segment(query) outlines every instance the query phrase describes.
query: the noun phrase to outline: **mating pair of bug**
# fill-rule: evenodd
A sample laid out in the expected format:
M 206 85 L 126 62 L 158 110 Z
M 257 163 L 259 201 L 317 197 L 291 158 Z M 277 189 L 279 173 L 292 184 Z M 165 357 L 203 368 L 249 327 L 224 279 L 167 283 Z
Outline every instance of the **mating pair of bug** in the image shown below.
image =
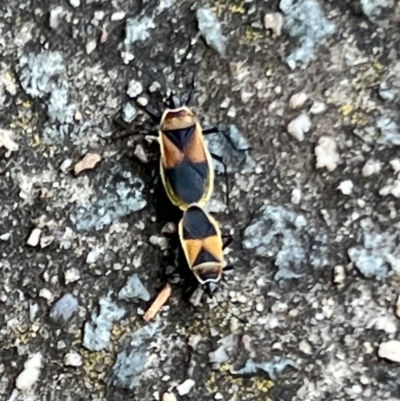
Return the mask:
M 215 128 L 203 130 L 193 110 L 189 107 L 193 92 L 193 88 L 189 94 L 184 105 L 178 97 L 172 94 L 168 97 L 162 115 L 157 115 L 146 107 L 138 105 L 158 126 L 158 140 L 161 148 L 160 173 L 163 185 L 167 195 L 172 204 L 183 211 L 183 216 L 179 224 L 178 230 L 180 242 L 188 264 L 196 279 L 210 296 L 217 290 L 224 271 L 231 270 L 233 266 L 225 266 L 223 251 L 224 247 L 221 231 L 216 220 L 203 209 L 204 206 L 211 197 L 214 186 L 214 168 L 212 159 L 213 155 L 209 151 L 204 140 L 204 135 L 220 132 Z

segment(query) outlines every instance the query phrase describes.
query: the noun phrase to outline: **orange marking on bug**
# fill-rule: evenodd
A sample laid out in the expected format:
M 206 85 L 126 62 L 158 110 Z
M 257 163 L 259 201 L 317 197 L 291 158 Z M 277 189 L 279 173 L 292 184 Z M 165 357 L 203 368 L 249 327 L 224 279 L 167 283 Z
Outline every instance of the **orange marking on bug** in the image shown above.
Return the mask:
M 168 110 L 164 115 L 161 122 L 160 127 L 161 131 L 166 130 L 166 131 L 170 130 L 186 128 L 192 126 L 197 123 L 197 120 L 193 113 L 190 109 L 186 108 L 174 110 Z
M 173 168 L 177 166 L 183 161 L 184 155 L 164 134 L 162 137 L 163 155 L 163 160 L 162 160 L 164 168 Z
M 202 247 L 202 241 L 200 240 L 196 240 L 190 239 L 192 240 L 186 240 L 184 243 L 184 249 L 186 249 L 187 256 L 189 265 L 192 266 L 196 259 Z
M 213 236 L 211 237 L 205 238 L 202 242 L 203 248 L 213 255 L 218 261 L 222 261 L 223 259 L 223 248 L 222 250 L 223 245 L 220 237 L 218 236 Z

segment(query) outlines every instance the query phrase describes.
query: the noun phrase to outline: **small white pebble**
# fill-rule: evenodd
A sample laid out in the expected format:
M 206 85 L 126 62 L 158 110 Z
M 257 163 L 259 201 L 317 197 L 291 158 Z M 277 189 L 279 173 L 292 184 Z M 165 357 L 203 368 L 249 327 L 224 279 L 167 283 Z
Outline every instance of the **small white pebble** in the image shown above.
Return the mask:
M 137 144 L 134 151 L 134 156 L 140 161 L 145 164 L 149 161 L 146 153 L 142 145 L 138 144 Z
M 223 395 L 221 393 L 217 392 L 214 397 L 215 400 L 223 400 Z
M 382 196 L 387 196 L 391 194 L 392 195 L 397 198 L 400 198 L 400 180 L 396 180 L 391 184 L 386 185 L 379 190 L 379 194 Z
M 192 379 L 187 379 L 187 380 L 180 384 L 176 389 L 181 396 L 189 394 L 191 390 L 194 386 L 195 385 L 195 381 Z
M 399 173 L 400 171 L 400 159 L 392 159 L 389 163 L 395 174 Z
M 59 168 L 63 173 L 67 173 L 71 166 L 72 166 L 73 162 L 73 160 L 71 159 L 65 159 L 61 164 Z
M 302 190 L 298 188 L 294 188 L 291 193 L 291 201 L 292 203 L 297 205 L 300 204 L 302 195 L 301 191 Z
M 168 248 L 168 242 L 166 238 L 161 236 L 153 235 L 149 238 L 149 242 L 153 245 L 157 246 L 162 250 L 164 250 Z
M 161 86 L 159 82 L 155 81 L 150 85 L 149 90 L 152 94 L 153 93 L 161 89 Z
M 34 247 L 38 245 L 40 240 L 41 233 L 41 229 L 37 228 L 33 229 L 27 241 L 27 245 Z
M 256 311 L 259 312 L 263 312 L 264 310 L 264 305 L 261 303 L 257 303 L 256 306 Z
M 351 180 L 346 180 L 342 182 L 341 182 L 338 188 L 342 193 L 344 195 L 351 195 L 354 185 Z
M 345 279 L 345 270 L 343 266 L 342 265 L 338 265 L 334 267 L 334 269 L 333 282 L 338 285 L 343 284 L 343 283 Z
M 326 167 L 328 171 L 334 171 L 340 162 L 340 158 L 337 149 L 337 145 L 335 140 L 331 137 L 326 136 L 322 136 L 319 140 L 317 145 L 315 149 L 316 161 L 317 159 L 316 167 L 317 169 Z
M 233 118 L 236 116 L 237 112 L 236 108 L 233 106 L 231 106 L 228 111 L 227 114 L 228 117 Z
M 136 99 L 136 100 L 139 105 L 143 107 L 147 106 L 147 105 L 149 101 L 146 97 L 142 96 L 141 96 Z
M 50 28 L 54 30 L 58 29 L 60 22 L 60 18 L 64 11 L 63 7 L 59 6 L 50 10 L 49 19 L 49 24 Z
M 116 11 L 118 12 L 114 12 L 111 16 L 111 21 L 120 21 L 124 19 L 126 15 L 127 14 L 123 11 Z
M 79 7 L 81 3 L 80 4 L 80 0 L 69 0 L 70 5 L 75 8 Z
M 289 104 L 290 108 L 295 109 L 301 108 L 304 105 L 308 98 L 308 95 L 305 93 L 301 93 L 303 92 L 292 95 L 289 101 Z
M 291 135 L 299 141 L 303 141 L 304 139 L 304 134 L 310 131 L 311 127 L 311 121 L 309 117 L 305 114 L 300 114 L 300 115 L 289 123 L 287 129 L 288 133 Z
M 364 177 L 368 177 L 381 171 L 381 165 L 380 161 L 376 160 L 368 160 L 364 166 L 362 170 L 362 174 Z
M 223 102 L 220 104 L 220 108 L 222 109 L 226 109 L 228 108 L 231 101 L 231 99 L 229 98 L 225 98 Z
M 24 392 L 30 389 L 37 381 L 39 377 L 42 363 L 42 356 L 39 352 L 31 356 L 24 364 L 24 369 L 18 376 L 16 380 L 16 388 L 19 390 Z
M 39 295 L 40 297 L 45 299 L 49 301 L 51 301 L 53 299 L 53 295 L 51 291 L 45 288 L 44 288 L 39 291 Z
M 87 42 L 86 47 L 86 53 L 89 55 L 95 50 L 97 46 L 97 42 L 96 39 L 94 39 Z
M 127 94 L 130 98 L 135 98 L 139 96 L 143 91 L 143 86 L 141 83 L 141 82 L 135 80 L 131 80 L 128 85 Z
M 66 285 L 72 282 L 74 282 L 80 279 L 80 274 L 79 270 L 75 268 L 71 268 L 71 269 L 66 270 L 64 274 L 64 280 Z
M 177 400 L 176 396 L 172 393 L 164 393 L 162 397 L 162 401 L 177 401 Z
M 312 353 L 312 348 L 310 344 L 305 340 L 302 340 L 299 344 L 299 350 L 305 354 L 307 355 L 311 355 Z
M 319 101 L 315 101 L 312 105 L 310 109 L 310 113 L 313 114 L 318 114 L 323 113 L 326 109 L 327 107 L 325 103 Z
M 72 352 L 67 353 L 64 358 L 64 363 L 66 366 L 77 367 L 82 366 L 82 359 L 81 355 L 74 351 L 70 351 Z
M 86 258 L 86 263 L 88 264 L 92 264 L 96 262 L 99 259 L 102 252 L 101 251 L 99 248 L 96 248 L 89 252 Z
M 264 27 L 266 30 L 270 30 L 277 36 L 281 35 L 284 22 L 284 20 L 282 14 L 275 12 L 273 13 L 269 13 L 265 14 L 264 19 Z
M 390 340 L 379 345 L 378 354 L 379 357 L 384 359 L 391 360 L 389 361 L 400 363 L 400 341 L 396 340 Z

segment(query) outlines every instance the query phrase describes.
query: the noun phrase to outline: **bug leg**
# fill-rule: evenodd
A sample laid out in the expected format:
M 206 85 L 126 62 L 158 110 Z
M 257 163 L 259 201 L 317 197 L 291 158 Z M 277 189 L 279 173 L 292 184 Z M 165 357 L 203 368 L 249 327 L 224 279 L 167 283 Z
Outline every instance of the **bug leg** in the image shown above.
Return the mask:
M 228 271 L 233 271 L 234 269 L 234 265 L 228 265 L 224 267 L 223 270 L 223 271 L 230 272 Z
M 188 107 L 193 99 L 194 92 L 195 88 L 194 84 L 195 80 L 195 76 L 194 72 L 192 77 L 191 84 L 191 88 L 189 92 L 188 96 L 185 103 L 186 107 L 187 105 Z
M 215 133 L 220 133 L 220 132 L 217 127 L 212 127 L 202 131 L 202 132 L 203 135 L 207 135 Z
M 149 116 L 155 124 L 159 125 L 161 121 L 161 115 L 157 114 L 152 111 L 146 106 L 139 105 L 136 101 L 136 103 L 137 107 Z
M 229 246 L 232 242 L 233 241 L 233 237 L 229 235 L 228 238 L 223 245 L 222 249 L 224 249 Z
M 218 155 L 216 155 L 210 152 L 210 155 L 216 160 L 221 163 L 224 169 L 224 176 L 226 188 L 226 203 L 229 209 L 229 192 L 230 194 L 229 186 L 229 182 L 228 178 L 227 167 L 225 163 L 224 162 L 222 157 Z

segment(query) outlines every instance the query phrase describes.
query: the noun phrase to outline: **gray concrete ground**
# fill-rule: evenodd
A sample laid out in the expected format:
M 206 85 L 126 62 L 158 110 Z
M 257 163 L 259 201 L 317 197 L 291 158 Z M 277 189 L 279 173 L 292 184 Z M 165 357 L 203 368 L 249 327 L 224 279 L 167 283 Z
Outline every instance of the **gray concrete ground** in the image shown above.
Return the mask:
M 400 6 L 393 0 L 324 1 L 320 0 L 173 1 L 22 0 L 1 2 L 0 14 L 0 400 L 158 400 L 253 400 L 394 400 L 400 398 L 400 357 L 398 307 L 400 260 L 399 222 L 400 174 L 399 90 Z M 219 174 L 210 208 L 226 234 L 233 234 L 233 242 L 226 251 L 227 261 L 235 264 L 215 298 L 185 299 L 185 270 L 176 266 L 177 237 L 164 226 L 176 218 L 159 188 L 157 144 L 139 136 L 110 142 L 103 139 L 124 134 L 111 121 L 121 113 L 133 131 L 150 132 L 154 127 L 146 116 L 135 110 L 129 96 L 146 96 L 154 110 L 168 89 L 186 95 L 193 73 L 196 78 L 195 108 L 205 128 L 217 125 L 231 136 L 231 142 L 216 134 L 208 139 L 209 146 L 226 160 L 231 193 L 226 207 L 224 175 Z M 173 287 L 172 296 L 153 322 L 144 323 L 143 314 L 167 280 Z M 251 153 L 237 152 L 230 144 L 249 141 Z M 89 168 L 76 174 L 86 153 L 92 153 Z M 197 39 L 184 65 L 179 64 L 190 42 Z

